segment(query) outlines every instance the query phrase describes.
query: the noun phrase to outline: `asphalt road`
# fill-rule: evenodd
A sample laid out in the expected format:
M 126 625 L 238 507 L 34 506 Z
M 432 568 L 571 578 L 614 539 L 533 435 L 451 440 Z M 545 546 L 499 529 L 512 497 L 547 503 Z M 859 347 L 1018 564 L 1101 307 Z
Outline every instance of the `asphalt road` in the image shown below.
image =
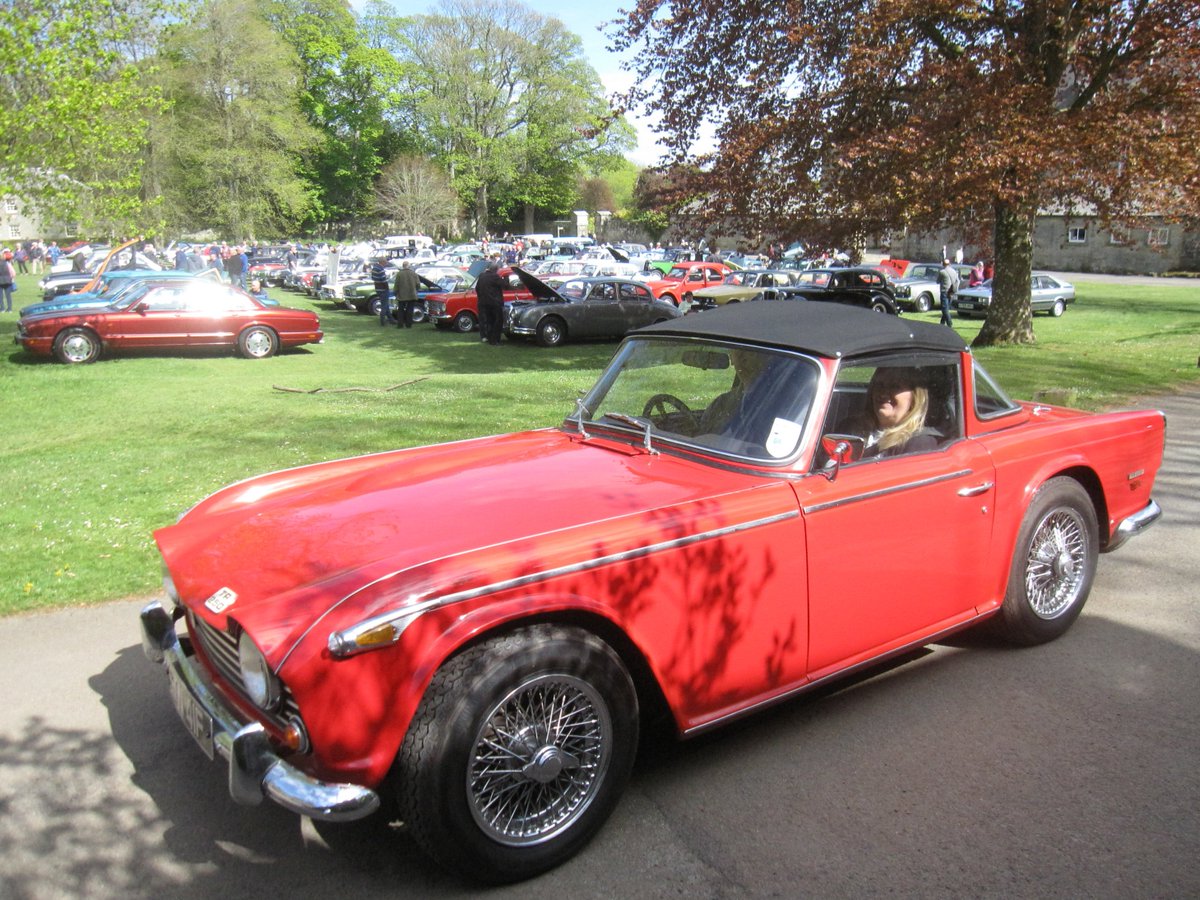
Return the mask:
M 574 861 L 530 883 L 486 892 L 502 898 L 679 897 L 702 898 L 899 896 L 1039 898 L 1200 897 L 1200 617 L 1196 604 L 1200 539 L 1200 393 L 1154 400 L 1168 412 L 1168 454 L 1155 495 L 1166 512 L 1156 528 L 1102 559 L 1091 599 L 1068 636 L 1046 647 L 1014 651 L 977 638 L 961 640 L 823 697 L 803 698 L 692 743 L 659 742 L 644 753 L 626 797 L 600 836 Z M 404 835 L 351 827 L 324 839 L 310 824 L 269 805 L 245 810 L 228 799 L 220 766 L 207 763 L 175 719 L 163 675 L 140 651 L 134 601 L 0 621 L 0 898 L 274 897 L 458 897 L 482 891 L 426 863 Z M 933 532 L 923 552 L 937 553 Z

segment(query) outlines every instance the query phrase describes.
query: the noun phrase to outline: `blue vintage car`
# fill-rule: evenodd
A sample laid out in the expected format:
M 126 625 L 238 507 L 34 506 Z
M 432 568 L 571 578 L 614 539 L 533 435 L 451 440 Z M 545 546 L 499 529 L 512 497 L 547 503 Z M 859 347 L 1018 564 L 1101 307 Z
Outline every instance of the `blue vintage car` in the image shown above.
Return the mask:
M 212 269 L 196 272 L 170 270 L 120 269 L 100 275 L 100 284 L 95 291 L 67 294 L 27 306 L 20 310 L 20 316 L 105 307 L 122 301 L 133 287 L 146 282 L 161 283 L 187 278 L 204 278 L 221 281 L 220 273 Z M 277 301 L 266 300 L 267 305 L 278 305 Z

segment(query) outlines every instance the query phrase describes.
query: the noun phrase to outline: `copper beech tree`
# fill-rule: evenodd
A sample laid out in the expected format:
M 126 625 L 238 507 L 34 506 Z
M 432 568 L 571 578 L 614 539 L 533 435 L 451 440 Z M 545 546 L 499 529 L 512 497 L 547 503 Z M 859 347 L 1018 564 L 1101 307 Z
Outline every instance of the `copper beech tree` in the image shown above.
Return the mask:
M 768 239 L 795 238 L 845 246 L 867 234 L 902 228 L 924 230 L 956 223 L 993 242 L 996 271 L 993 305 L 976 345 L 1033 342 L 1029 295 L 1035 213 L 1051 206 L 1095 212 L 1114 227 L 1145 216 L 1195 217 L 1200 199 L 1200 5 L 1194 0 L 831 0 L 640 0 L 613 38 L 614 50 L 634 50 L 635 87 L 624 101 L 657 117 L 670 163 L 691 162 L 688 179 L 674 179 L 681 197 L 706 198 L 686 205 L 698 225 Z M 692 147 L 715 127 L 715 150 L 697 155 Z

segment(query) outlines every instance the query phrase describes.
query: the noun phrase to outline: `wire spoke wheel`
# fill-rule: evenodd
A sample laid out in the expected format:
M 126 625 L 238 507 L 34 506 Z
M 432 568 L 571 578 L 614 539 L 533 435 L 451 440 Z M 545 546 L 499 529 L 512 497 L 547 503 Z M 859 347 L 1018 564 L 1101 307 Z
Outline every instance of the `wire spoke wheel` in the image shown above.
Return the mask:
M 1072 509 L 1058 509 L 1049 514 L 1039 523 L 1031 542 L 1027 559 L 1025 578 L 1027 596 L 1031 608 L 1036 615 L 1045 619 L 1054 618 L 1070 607 L 1078 598 L 1084 583 L 1086 541 L 1082 519 Z
M 543 841 L 566 829 L 587 810 L 605 776 L 611 757 L 612 725 L 606 704 L 590 685 L 569 675 L 546 675 L 521 685 L 501 701 L 485 719 L 478 734 L 468 777 L 468 794 L 472 816 L 483 831 L 499 843 L 518 847 Z

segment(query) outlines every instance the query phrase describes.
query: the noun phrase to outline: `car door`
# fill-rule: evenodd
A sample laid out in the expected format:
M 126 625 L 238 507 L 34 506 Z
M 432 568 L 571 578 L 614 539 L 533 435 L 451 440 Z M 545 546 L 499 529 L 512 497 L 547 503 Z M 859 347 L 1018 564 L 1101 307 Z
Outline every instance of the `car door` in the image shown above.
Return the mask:
M 1034 275 L 1031 280 L 1031 311 L 1044 311 L 1049 309 L 1052 305 L 1054 297 L 1055 287 L 1046 276 Z
M 612 336 L 623 334 L 623 322 L 622 311 L 617 301 L 615 284 L 608 282 L 588 284 L 587 293 L 582 300 L 571 303 L 566 311 L 570 315 L 569 330 L 574 337 L 589 337 Z
M 653 296 L 648 289 L 640 285 L 629 283 L 618 283 L 617 288 L 621 331 L 610 336 L 619 337 L 634 329 L 653 323 L 658 315 L 653 302 Z
M 869 459 L 821 470 L 796 485 L 806 527 L 809 568 L 810 675 L 815 678 L 927 638 L 975 616 L 991 574 L 989 552 L 995 477 L 990 455 L 978 444 L 961 436 L 960 367 L 939 359 L 942 395 L 929 401 L 945 439 L 936 450 Z M 858 413 L 866 393 L 856 393 L 855 382 L 840 375 L 832 408 Z M 847 429 L 848 422 L 827 420 L 822 429 Z
M 112 346 L 127 349 L 137 349 L 179 345 L 187 342 L 188 318 L 185 294 L 187 283 L 176 285 L 164 285 L 150 290 L 136 302 L 123 310 L 104 315 L 101 329 L 104 340 Z
M 189 343 L 196 345 L 213 346 L 233 345 L 242 328 L 259 309 L 251 298 L 228 286 L 215 285 L 190 292 L 188 296 L 189 326 Z

